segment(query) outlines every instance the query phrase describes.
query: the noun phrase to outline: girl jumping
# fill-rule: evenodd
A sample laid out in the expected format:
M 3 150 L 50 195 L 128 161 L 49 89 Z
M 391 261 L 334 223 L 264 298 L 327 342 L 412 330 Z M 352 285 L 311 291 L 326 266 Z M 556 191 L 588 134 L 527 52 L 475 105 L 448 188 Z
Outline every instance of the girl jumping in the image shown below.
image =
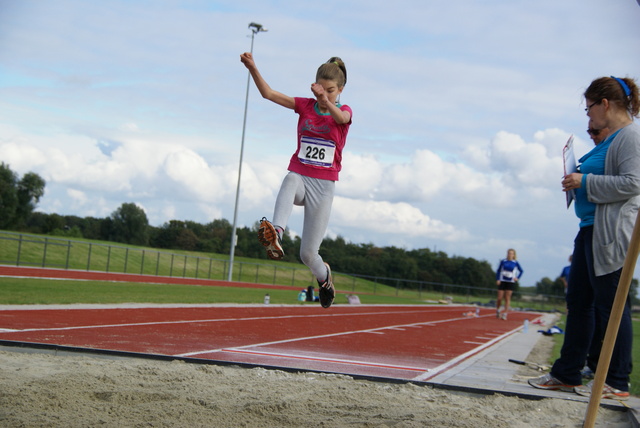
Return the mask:
M 251 53 L 245 53 L 240 56 L 241 61 L 247 68 L 262 97 L 282 106 L 294 110 L 299 116 L 297 130 L 297 148 L 290 160 L 287 174 L 284 179 L 277 197 L 272 222 L 263 217 L 259 227 L 258 238 L 265 247 L 269 258 L 280 261 L 284 256 L 281 240 L 294 205 L 304 206 L 304 219 L 300 253 L 301 261 L 309 267 L 319 284 L 319 295 L 321 306 L 328 309 L 334 301 L 335 293 L 330 266 L 319 256 L 319 249 L 327 229 L 335 188 L 341 168 L 342 153 L 352 118 L 351 108 L 338 102 L 347 79 L 347 73 L 343 60 L 334 56 L 318 68 L 315 81 L 310 85 L 314 98 L 291 97 L 271 89 L 259 72 Z

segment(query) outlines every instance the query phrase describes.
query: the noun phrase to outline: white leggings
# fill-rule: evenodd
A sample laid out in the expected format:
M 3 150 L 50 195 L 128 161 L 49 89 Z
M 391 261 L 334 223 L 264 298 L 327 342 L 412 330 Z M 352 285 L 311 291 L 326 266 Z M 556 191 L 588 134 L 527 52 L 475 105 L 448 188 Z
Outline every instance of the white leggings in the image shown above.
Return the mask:
M 335 181 L 307 177 L 290 171 L 284 178 L 276 200 L 273 219 L 273 225 L 285 229 L 294 205 L 304 206 L 304 220 L 301 240 L 300 257 L 303 263 L 310 268 L 313 274 L 320 282 L 324 282 L 327 276 L 327 270 L 319 253 L 319 249 L 327 229 L 335 190 Z

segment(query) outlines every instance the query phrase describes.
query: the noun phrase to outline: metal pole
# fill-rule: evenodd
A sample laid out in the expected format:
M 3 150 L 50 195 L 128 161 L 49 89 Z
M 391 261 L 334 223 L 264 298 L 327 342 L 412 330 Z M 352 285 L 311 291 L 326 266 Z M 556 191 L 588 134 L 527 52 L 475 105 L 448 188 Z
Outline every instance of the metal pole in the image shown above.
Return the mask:
M 250 83 L 251 77 L 250 72 L 248 72 L 245 102 L 243 125 L 241 141 L 240 157 L 239 162 L 238 177 L 235 202 L 231 241 L 228 276 L 227 280 L 232 282 L 233 266 L 236 241 L 237 217 L 240 192 L 241 175 L 243 159 L 244 146 L 246 126 L 248 103 Z M 259 24 L 255 23 L 250 23 L 249 26 L 252 32 L 251 37 L 251 46 L 250 53 L 253 53 L 253 48 L 255 33 L 262 32 L 268 31 Z

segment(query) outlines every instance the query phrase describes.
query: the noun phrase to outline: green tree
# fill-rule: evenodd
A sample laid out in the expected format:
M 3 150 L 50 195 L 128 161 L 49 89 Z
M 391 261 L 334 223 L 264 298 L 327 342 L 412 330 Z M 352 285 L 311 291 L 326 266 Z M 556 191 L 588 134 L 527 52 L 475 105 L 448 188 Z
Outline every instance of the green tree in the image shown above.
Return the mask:
M 26 225 L 26 223 L 44 194 L 45 182 L 37 173 L 29 172 L 23 176 L 17 184 L 17 193 L 18 205 L 16 211 L 16 221 L 18 225 L 22 226 Z
M 535 288 L 537 293 L 540 294 L 558 296 L 562 296 L 564 293 L 564 285 L 558 276 L 554 282 L 549 277 L 543 277 L 540 281 L 536 282 Z
M 64 228 L 64 218 L 58 214 L 53 213 L 47 215 L 45 222 L 44 229 L 44 233 L 50 233 L 54 230 Z
M 111 230 L 111 240 L 124 243 L 138 245 L 147 245 L 149 240 L 148 221 L 146 214 L 143 209 L 132 203 L 123 203 L 117 210 L 112 213 L 111 217 L 112 221 Z
M 194 251 L 197 249 L 199 240 L 195 233 L 190 229 L 186 228 L 179 231 L 176 240 L 176 245 L 178 249 L 186 250 L 190 251 Z
M 18 203 L 16 188 L 17 180 L 17 175 L 4 162 L 0 164 L 0 228 L 7 229 L 13 226 L 16 211 Z
M 0 228 L 8 229 L 22 227 L 26 227 L 29 217 L 32 213 L 40 199 L 44 194 L 45 182 L 38 174 L 31 172 L 27 173 L 19 180 L 18 175 L 10 169 L 9 165 L 2 162 L 0 165 Z
M 164 224 L 161 228 L 156 231 L 153 238 L 153 245 L 160 248 L 174 249 L 178 248 L 177 239 L 179 235 L 182 231 L 186 229 L 186 225 L 184 222 L 176 220 L 170 220 L 169 222 Z

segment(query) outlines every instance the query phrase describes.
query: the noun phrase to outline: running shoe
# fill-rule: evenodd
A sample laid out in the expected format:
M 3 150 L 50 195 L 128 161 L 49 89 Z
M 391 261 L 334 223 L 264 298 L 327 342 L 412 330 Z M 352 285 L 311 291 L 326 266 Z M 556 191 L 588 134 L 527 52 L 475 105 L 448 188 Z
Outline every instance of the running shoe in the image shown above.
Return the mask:
M 542 376 L 537 378 L 529 379 L 528 383 L 532 386 L 539 389 L 554 390 L 558 390 L 566 392 L 574 392 L 574 388 L 575 388 L 581 385 L 570 385 L 562 383 L 562 382 L 554 377 L 550 374 L 546 374 Z
M 507 313 L 505 312 L 503 312 L 500 317 L 503 320 L 507 320 Z
M 258 238 L 262 245 L 266 247 L 267 255 L 271 260 L 282 260 L 284 256 L 284 252 L 281 244 L 281 240 L 275 228 L 267 219 L 263 217 L 260 224 L 258 232 Z
M 325 281 L 320 285 L 319 294 L 319 298 L 322 308 L 329 308 L 332 304 L 334 300 L 335 296 L 335 288 L 332 280 L 332 276 L 330 267 L 326 262 L 325 264 L 327 271 L 327 277 Z
M 624 400 L 628 400 L 631 394 L 627 391 L 623 391 L 614 388 L 610 386 L 605 383 L 602 390 L 602 398 L 607 399 Z M 581 396 L 585 396 L 590 397 L 594 381 L 591 381 L 585 385 L 578 386 L 574 388 L 574 392 Z
M 499 319 L 500 319 L 500 310 L 498 310 L 500 309 L 496 310 L 496 318 Z

